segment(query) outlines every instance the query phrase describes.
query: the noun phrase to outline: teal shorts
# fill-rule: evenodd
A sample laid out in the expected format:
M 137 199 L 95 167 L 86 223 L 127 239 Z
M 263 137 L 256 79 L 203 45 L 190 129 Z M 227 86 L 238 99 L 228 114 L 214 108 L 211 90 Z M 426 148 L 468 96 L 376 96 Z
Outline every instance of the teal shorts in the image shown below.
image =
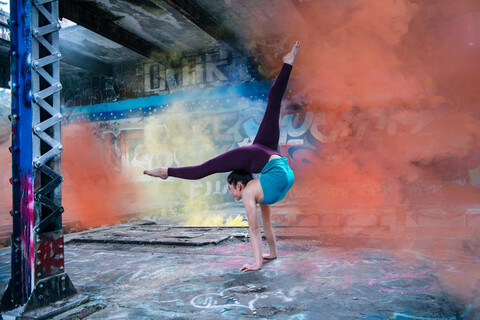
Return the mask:
M 260 182 L 263 192 L 264 197 L 261 203 L 266 204 L 273 204 L 283 199 L 294 183 L 294 174 L 288 164 L 288 159 L 284 157 L 276 158 L 268 162 L 267 163 L 261 172 Z

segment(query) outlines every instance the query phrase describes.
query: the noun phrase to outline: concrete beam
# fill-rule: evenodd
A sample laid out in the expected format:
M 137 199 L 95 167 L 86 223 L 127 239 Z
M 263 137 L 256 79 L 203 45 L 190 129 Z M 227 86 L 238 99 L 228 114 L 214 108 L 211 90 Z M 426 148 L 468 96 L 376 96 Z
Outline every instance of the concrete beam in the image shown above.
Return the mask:
M 223 24 L 221 24 L 217 21 L 202 7 L 194 0 L 163 0 L 185 17 L 207 33 L 215 39 L 225 44 L 232 50 L 246 55 L 249 51 L 240 44 L 244 42 L 238 40 L 233 31 L 228 28 Z
M 69 48 L 68 46 L 60 45 L 60 51 L 62 54 L 62 58 L 61 62 L 89 71 L 100 74 L 108 76 L 113 76 L 113 69 L 112 65 L 106 64 L 102 62 L 81 54 Z
M 115 20 L 121 18 L 97 6 L 95 2 L 90 2 L 70 0 L 60 0 L 60 17 L 64 17 L 94 32 L 123 46 L 148 58 L 167 66 L 169 65 L 166 52 L 160 48 L 125 29 L 115 24 Z

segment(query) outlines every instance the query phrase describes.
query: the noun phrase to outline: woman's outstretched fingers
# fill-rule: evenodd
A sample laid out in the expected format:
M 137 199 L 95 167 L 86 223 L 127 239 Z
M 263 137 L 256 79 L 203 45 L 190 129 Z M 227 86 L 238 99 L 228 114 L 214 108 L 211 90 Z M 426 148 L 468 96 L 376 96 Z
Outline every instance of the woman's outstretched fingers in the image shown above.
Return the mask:
M 254 271 L 262 269 L 260 268 L 262 267 L 255 264 L 244 264 L 239 270 L 243 272 L 250 271 Z

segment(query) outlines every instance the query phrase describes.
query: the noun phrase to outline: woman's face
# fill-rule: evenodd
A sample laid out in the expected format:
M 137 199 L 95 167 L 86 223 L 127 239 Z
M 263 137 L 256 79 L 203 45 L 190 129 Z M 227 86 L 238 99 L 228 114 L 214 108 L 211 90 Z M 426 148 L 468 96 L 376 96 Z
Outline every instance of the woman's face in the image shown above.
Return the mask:
M 242 199 L 242 195 L 243 185 L 241 182 L 238 182 L 236 186 L 232 185 L 233 184 L 228 184 L 228 187 L 230 191 L 230 193 L 237 201 Z

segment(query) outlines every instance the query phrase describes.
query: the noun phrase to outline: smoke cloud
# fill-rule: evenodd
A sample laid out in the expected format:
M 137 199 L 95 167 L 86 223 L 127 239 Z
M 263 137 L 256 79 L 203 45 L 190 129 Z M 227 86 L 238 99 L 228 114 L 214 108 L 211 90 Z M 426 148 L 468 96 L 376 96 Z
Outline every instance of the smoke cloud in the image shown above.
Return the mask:
M 281 150 L 290 157 L 298 178 L 294 187 L 300 203 L 313 203 L 321 212 L 357 208 L 367 211 L 390 205 L 405 206 L 413 212 L 423 205 L 443 204 L 457 207 L 477 203 L 480 191 L 478 187 L 480 118 L 478 109 L 479 93 L 480 41 L 478 31 L 479 3 L 471 0 L 452 1 L 370 1 L 366 0 L 328 1 L 299 1 L 293 10 L 285 10 L 284 16 L 277 19 L 284 27 L 273 25 L 262 33 L 275 34 L 275 30 L 288 30 L 276 36 L 293 40 L 281 42 L 286 53 L 295 39 L 301 40 L 302 48 L 294 69 L 290 87 L 295 88 L 289 104 L 298 106 L 292 110 L 294 125 L 301 125 L 305 112 L 316 113 L 310 132 L 313 137 L 309 150 L 283 145 Z M 259 24 L 249 21 L 254 28 Z M 303 23 L 298 23 L 299 15 Z
M 295 10 L 285 10 L 283 16 L 276 19 L 284 28 L 275 25 L 258 31 L 285 39 L 282 47 L 286 53 L 296 39 L 303 44 L 290 83 L 294 95 L 287 102 L 287 113 L 293 113 L 294 127 L 302 125 L 307 112 L 316 113 L 310 129 L 310 140 L 303 149 L 287 142 L 281 151 L 290 158 L 297 177 L 289 198 L 301 213 L 317 215 L 319 223 L 325 228 L 327 221 L 332 224 L 327 231 L 361 238 L 378 236 L 384 239 L 409 238 L 400 245 L 405 247 L 452 250 L 450 258 L 470 262 L 478 269 L 479 240 L 475 233 L 479 226 L 478 222 L 480 153 L 480 116 L 479 112 L 480 92 L 477 87 L 480 82 L 480 2 L 473 0 L 448 1 L 404 0 L 371 1 L 367 0 L 333 1 L 296 1 Z M 465 290 L 470 297 L 479 274 L 468 270 L 463 276 L 470 281 L 457 281 L 452 286 Z M 257 27 L 256 21 L 248 21 L 249 26 Z M 374 232 L 378 230 L 386 228 L 382 235 Z M 253 50 L 260 50 L 255 42 Z M 277 30 L 286 30 L 280 35 Z
M 106 151 L 104 141 L 94 135 L 93 125 L 89 124 L 75 124 L 62 127 L 62 141 L 64 148 L 62 155 L 62 173 L 64 180 L 62 187 L 62 201 L 65 209 L 64 220 L 67 224 L 72 222 L 79 223 L 78 228 L 90 228 L 109 225 L 118 223 L 124 219 L 130 214 L 130 198 L 137 195 L 136 190 L 130 187 L 125 178 L 121 176 L 118 165 L 110 160 L 110 153 Z
M 185 107 L 192 103 L 188 101 L 176 101 L 169 109 L 160 116 L 149 118 L 144 130 L 144 139 L 140 161 L 136 166 L 137 174 L 145 169 L 157 167 L 174 167 L 198 165 L 216 156 L 221 152 L 215 144 L 215 130 L 210 121 L 212 111 L 194 113 L 185 111 Z M 219 205 L 224 202 L 227 195 L 226 176 L 218 175 L 213 175 L 198 181 L 193 181 L 174 178 L 169 178 L 165 181 L 158 178 L 146 177 L 150 182 L 142 184 L 142 192 L 146 197 L 146 202 L 153 204 L 166 211 L 163 215 L 157 212 L 160 217 L 171 217 L 185 226 L 246 226 L 242 216 L 229 214 L 219 209 Z

